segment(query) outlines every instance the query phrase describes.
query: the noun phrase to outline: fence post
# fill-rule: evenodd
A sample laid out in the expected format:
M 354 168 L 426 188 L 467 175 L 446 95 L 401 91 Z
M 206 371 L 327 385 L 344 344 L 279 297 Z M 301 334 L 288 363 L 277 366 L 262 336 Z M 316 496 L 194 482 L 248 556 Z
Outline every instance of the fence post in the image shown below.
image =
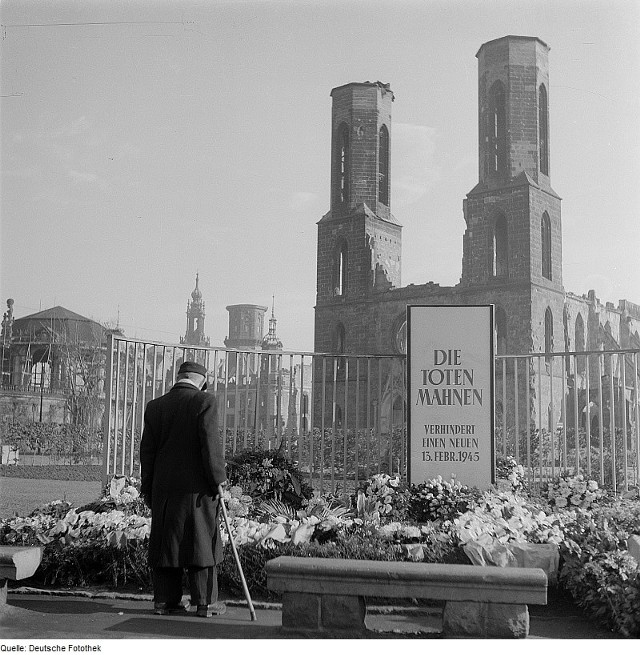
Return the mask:
M 113 375 L 113 333 L 107 334 L 107 354 L 105 384 L 105 419 L 103 422 L 103 443 L 102 480 L 103 487 L 107 483 L 109 475 L 109 463 L 111 451 L 110 444 L 111 423 L 112 419 L 111 414 L 111 406 Z

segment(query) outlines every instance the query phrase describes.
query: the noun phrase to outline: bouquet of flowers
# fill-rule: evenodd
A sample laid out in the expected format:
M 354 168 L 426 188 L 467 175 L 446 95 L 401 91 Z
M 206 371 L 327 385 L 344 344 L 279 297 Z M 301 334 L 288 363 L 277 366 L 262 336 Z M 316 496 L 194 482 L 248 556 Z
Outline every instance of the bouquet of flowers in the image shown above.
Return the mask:
M 576 508 L 589 509 L 595 504 L 604 498 L 605 494 L 603 490 L 599 489 L 598 484 L 595 480 L 585 480 L 583 475 L 572 476 L 567 473 L 563 473 L 550 482 L 546 483 L 542 486 L 542 494 L 547 500 L 550 506 L 557 508 Z
M 410 517 L 419 523 L 423 523 L 427 521 L 450 521 L 468 509 L 474 498 L 474 493 L 472 489 L 458 482 L 453 477 L 450 481 L 446 481 L 439 475 L 437 478 L 416 485 L 412 485 L 410 489 L 409 512 Z

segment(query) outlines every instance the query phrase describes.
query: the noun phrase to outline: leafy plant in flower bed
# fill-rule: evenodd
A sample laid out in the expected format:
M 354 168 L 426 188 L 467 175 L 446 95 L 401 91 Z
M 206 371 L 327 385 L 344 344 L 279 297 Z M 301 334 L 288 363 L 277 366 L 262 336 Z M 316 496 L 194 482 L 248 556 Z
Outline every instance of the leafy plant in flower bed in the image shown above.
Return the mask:
M 401 521 L 407 519 L 410 500 L 410 493 L 406 485 L 400 481 L 398 476 L 393 477 L 385 473 L 373 474 L 368 480 L 363 482 L 355 498 L 356 509 L 358 517 L 368 522 L 379 524 L 383 519 L 389 521 Z
M 522 492 L 527 491 L 528 487 L 525 477 L 525 471 L 523 466 L 519 464 L 514 457 L 509 456 L 503 457 L 499 456 L 496 460 L 496 478 L 505 480 L 509 483 L 511 490 L 515 492 Z
M 461 484 L 453 479 L 448 482 L 439 477 L 416 485 L 411 485 L 408 506 L 408 516 L 413 520 L 419 523 L 423 523 L 427 521 L 451 521 L 461 514 L 467 511 L 480 495 L 480 491 Z
M 630 534 L 640 534 L 640 501 L 627 500 L 608 507 L 594 508 L 591 512 L 580 509 L 576 510 L 573 521 L 565 527 L 565 538 L 560 546 L 563 564 L 560 573 L 561 582 L 570 592 L 576 601 L 586 612 L 611 629 L 629 637 L 640 637 L 640 565 L 625 552 L 627 540 Z
M 227 462 L 227 476 L 231 485 L 240 485 L 249 496 L 262 499 L 273 498 L 287 502 L 297 507 L 301 506 L 303 500 L 311 497 L 313 493 L 312 488 L 304 482 L 301 475 L 292 462 L 288 460 L 278 451 L 267 450 L 255 451 L 248 450 L 239 453 Z
M 581 475 L 573 476 L 567 473 L 562 473 L 550 482 L 541 483 L 541 494 L 548 502 L 551 507 L 560 508 L 572 508 L 579 507 L 583 509 L 589 509 L 605 497 L 605 492 L 598 487 L 598 483 L 594 480 L 587 480 Z

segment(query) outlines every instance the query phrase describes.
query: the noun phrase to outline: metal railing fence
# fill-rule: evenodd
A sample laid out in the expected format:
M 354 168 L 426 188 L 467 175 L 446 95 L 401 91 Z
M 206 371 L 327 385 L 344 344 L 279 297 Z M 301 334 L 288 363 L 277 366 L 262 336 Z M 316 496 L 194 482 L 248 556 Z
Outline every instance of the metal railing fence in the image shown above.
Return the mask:
M 381 471 L 406 478 L 407 429 L 406 394 L 406 364 L 404 356 L 327 354 L 277 351 L 253 351 L 147 342 L 110 334 L 107 350 L 103 447 L 103 476 L 106 481 L 113 474 L 140 475 L 139 448 L 146 402 L 165 393 L 172 385 L 181 362 L 189 358 L 204 364 L 209 372 L 208 389 L 217 396 L 220 428 L 227 460 L 243 450 L 276 450 L 294 462 L 314 488 L 323 491 L 353 491 L 361 480 Z M 513 456 L 524 468 L 531 484 L 550 479 L 564 471 L 591 477 L 618 492 L 637 486 L 640 478 L 640 416 L 637 350 L 497 355 L 495 362 L 495 447 L 497 457 Z
M 495 369 L 496 391 L 496 414 L 495 437 L 496 453 L 504 457 L 511 456 L 526 468 L 528 478 L 534 483 L 550 479 L 564 472 L 594 479 L 617 493 L 640 485 L 640 452 L 639 351 L 630 349 L 614 351 L 591 351 L 531 354 L 519 356 L 497 356 Z

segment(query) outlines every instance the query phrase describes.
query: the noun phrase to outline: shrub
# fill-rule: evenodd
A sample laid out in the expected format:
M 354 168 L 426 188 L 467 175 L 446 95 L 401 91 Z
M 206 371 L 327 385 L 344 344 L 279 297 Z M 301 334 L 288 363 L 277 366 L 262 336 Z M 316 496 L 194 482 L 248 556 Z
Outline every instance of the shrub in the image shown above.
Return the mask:
M 635 560 L 624 552 L 626 541 L 632 532 L 640 534 L 640 501 L 624 501 L 608 507 L 596 508 L 590 512 L 582 510 L 576 511 L 574 521 L 565 526 L 565 539 L 560 547 L 562 560 L 560 575 L 561 584 L 570 592 L 577 604 L 597 620 L 610 628 L 628 637 L 640 637 L 640 568 Z
M 82 453 L 90 447 L 100 451 L 102 442 L 102 434 L 100 430 L 92 429 L 82 425 L 47 423 L 25 423 L 2 420 L 0 424 L 0 442 L 17 447 L 22 451 L 51 453 L 49 452 Z
M 102 477 L 102 467 L 95 465 L 49 465 L 37 466 L 15 465 L 0 465 L 0 477 L 15 477 L 29 479 L 62 480 L 71 481 L 85 481 L 94 482 L 101 481 Z
M 313 494 L 312 488 L 304 482 L 298 469 L 278 451 L 247 451 L 239 453 L 227 462 L 227 476 L 231 485 L 238 485 L 250 496 L 255 499 L 263 499 L 274 498 L 288 503 L 297 508 L 301 507 L 304 499 L 310 498 Z

